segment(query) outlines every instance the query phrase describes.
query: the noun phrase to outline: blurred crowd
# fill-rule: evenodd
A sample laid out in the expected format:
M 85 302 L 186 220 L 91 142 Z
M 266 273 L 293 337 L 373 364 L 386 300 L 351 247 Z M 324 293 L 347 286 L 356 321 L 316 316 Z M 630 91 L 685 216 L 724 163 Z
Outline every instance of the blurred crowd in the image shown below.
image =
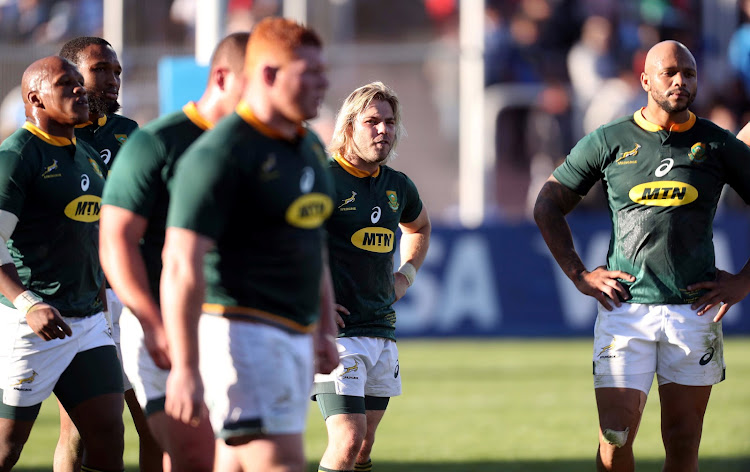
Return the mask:
M 533 92 L 530 99 L 500 109 L 496 118 L 494 199 L 498 202 L 496 215 L 511 218 L 526 218 L 539 186 L 580 137 L 612 119 L 634 112 L 647 101 L 638 81 L 647 49 L 657 42 L 667 38 L 681 41 L 695 54 L 699 68 L 699 92 L 692 111 L 736 133 L 750 118 L 750 0 L 738 0 L 730 16 L 733 21 L 720 27 L 731 30 L 731 41 L 725 45 L 713 45 L 702 21 L 707 9 L 727 2 L 690 0 L 485 0 L 485 80 L 487 96 L 514 93 L 520 85 Z M 378 0 L 377 5 L 363 0 L 310 0 L 308 9 L 313 15 L 323 4 L 350 12 L 340 23 L 349 25 L 349 29 L 333 23 L 326 26 L 329 41 L 389 42 L 424 41 L 431 44 L 422 68 L 436 114 L 442 137 L 456 143 L 458 139 L 458 17 L 461 0 Z M 32 42 L 54 44 L 78 35 L 102 35 L 103 0 L 0 0 L 0 42 L 7 44 Z M 124 0 L 126 15 L 126 44 L 174 44 L 191 45 L 194 39 L 196 0 Z M 281 13 L 282 0 L 227 0 L 227 31 L 246 29 L 262 16 Z M 720 56 L 728 72 L 713 73 L 704 63 L 707 55 Z M 604 200 L 594 191 L 582 207 L 602 208 Z M 731 195 L 726 200 L 731 206 L 735 202 Z

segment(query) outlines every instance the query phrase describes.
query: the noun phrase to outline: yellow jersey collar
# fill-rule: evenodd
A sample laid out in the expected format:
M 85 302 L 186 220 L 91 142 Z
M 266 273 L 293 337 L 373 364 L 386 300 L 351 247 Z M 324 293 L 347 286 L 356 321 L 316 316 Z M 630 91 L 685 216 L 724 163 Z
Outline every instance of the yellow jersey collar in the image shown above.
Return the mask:
M 371 173 L 357 168 L 344 158 L 342 157 L 340 153 L 336 153 L 333 155 L 333 159 L 340 164 L 342 168 L 350 174 L 356 177 L 362 178 L 367 177 L 375 177 L 379 176 L 381 167 L 379 165 L 375 172 Z
M 643 116 L 643 111 L 646 107 L 643 107 L 634 113 L 633 117 L 636 123 L 643 129 L 647 131 L 654 132 L 662 130 L 665 130 L 665 128 L 649 121 Z M 689 111 L 689 118 L 686 122 L 673 125 L 669 131 L 680 132 L 684 132 L 690 130 L 696 122 L 697 118 L 695 114 Z
M 307 133 L 306 129 L 302 126 L 298 126 L 297 131 L 297 136 L 293 140 L 289 140 L 277 131 L 263 123 L 256 118 L 249 105 L 243 100 L 237 106 L 236 111 L 240 117 L 264 135 L 270 138 L 274 139 L 290 141 L 301 138 Z
M 97 126 L 100 127 L 104 126 L 107 122 L 107 117 L 108 116 L 104 115 L 97 119 Z M 92 125 L 93 123 L 92 121 L 88 121 L 86 122 L 75 126 L 75 128 L 83 128 Z
M 182 111 L 186 114 L 190 121 L 204 131 L 213 128 L 214 123 L 203 117 L 199 111 L 195 102 L 191 101 L 182 107 Z
M 49 144 L 60 147 L 72 145 L 76 145 L 76 139 L 74 136 L 72 140 L 64 137 L 56 136 L 50 134 L 42 130 L 30 122 L 26 121 L 21 128 L 25 129 L 44 141 Z

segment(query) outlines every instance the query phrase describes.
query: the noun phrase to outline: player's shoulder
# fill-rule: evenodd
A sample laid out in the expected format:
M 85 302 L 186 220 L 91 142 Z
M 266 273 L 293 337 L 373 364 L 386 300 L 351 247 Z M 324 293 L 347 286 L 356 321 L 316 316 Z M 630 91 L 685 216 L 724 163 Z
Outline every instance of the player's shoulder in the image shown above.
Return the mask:
M 397 170 L 392 167 L 388 165 L 381 165 L 381 172 L 383 177 L 389 179 L 393 180 L 406 181 L 411 181 L 407 174 L 401 171 Z
M 710 120 L 705 118 L 700 117 L 696 117 L 696 128 L 702 131 L 718 135 L 722 135 L 726 137 L 733 137 L 736 135 L 734 133 L 722 127 Z
M 179 131 L 179 129 L 184 127 L 191 122 L 188 116 L 182 111 L 175 111 L 159 117 L 147 123 L 139 129 L 139 133 L 149 134 L 154 136 L 158 136 L 176 129 Z
M 8 153 L 6 152 L 21 154 L 28 145 L 33 143 L 35 137 L 33 133 L 23 128 L 20 128 L 4 139 L 0 145 L 0 152 Z
M 112 123 L 112 127 L 123 132 L 132 132 L 140 127 L 136 121 L 124 116 L 116 114 L 112 114 L 107 116 L 107 120 Z

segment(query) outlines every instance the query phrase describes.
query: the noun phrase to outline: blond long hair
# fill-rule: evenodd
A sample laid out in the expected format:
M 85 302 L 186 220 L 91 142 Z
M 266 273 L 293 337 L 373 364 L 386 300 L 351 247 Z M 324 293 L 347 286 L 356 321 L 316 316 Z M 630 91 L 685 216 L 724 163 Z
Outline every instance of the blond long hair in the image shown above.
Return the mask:
M 402 122 L 400 103 L 395 91 L 381 82 L 376 81 L 357 88 L 345 99 L 337 115 L 333 136 L 328 148 L 330 153 L 345 156 L 349 149 L 352 137 L 351 132 L 355 119 L 369 107 L 373 100 L 381 100 L 390 104 L 393 111 L 396 130 L 389 155 L 384 164 L 396 157 L 395 147 L 401 138 L 407 134 Z

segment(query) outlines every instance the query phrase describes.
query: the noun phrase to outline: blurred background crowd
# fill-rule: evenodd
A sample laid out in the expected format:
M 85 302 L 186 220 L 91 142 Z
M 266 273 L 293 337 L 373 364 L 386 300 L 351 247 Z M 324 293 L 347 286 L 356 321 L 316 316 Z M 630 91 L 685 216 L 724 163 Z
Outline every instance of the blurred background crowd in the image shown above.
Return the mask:
M 632 113 L 647 102 L 639 80 L 646 51 L 659 40 L 676 39 L 690 48 L 698 60 L 699 92 L 692 111 L 736 133 L 750 118 L 750 0 L 485 0 L 484 93 L 495 120 L 484 127 L 495 146 L 487 150 L 493 160 L 487 220 L 527 221 L 538 188 L 580 137 L 616 117 Z M 323 36 L 330 65 L 331 88 L 315 128 L 328 140 L 335 112 L 348 91 L 371 80 L 383 80 L 401 95 L 408 134 L 393 165 L 405 171 L 416 181 L 435 221 L 450 224 L 457 222 L 459 113 L 459 14 L 463 0 L 307 0 L 308 23 Z M 41 56 L 57 53 L 62 42 L 79 35 L 103 36 L 103 0 L 0 0 L 0 140 L 15 130 L 24 119 L 18 85 L 25 66 Z M 123 113 L 143 124 L 158 116 L 157 67 L 160 57 L 194 54 L 196 2 L 210 0 L 123 0 L 123 43 L 120 58 L 124 68 L 122 97 Z M 257 19 L 282 12 L 283 0 L 222 0 L 226 2 L 226 33 L 250 29 Z M 600 212 L 605 206 L 599 189 L 586 197 L 583 208 Z M 738 198 L 728 192 L 721 208 L 739 207 Z

